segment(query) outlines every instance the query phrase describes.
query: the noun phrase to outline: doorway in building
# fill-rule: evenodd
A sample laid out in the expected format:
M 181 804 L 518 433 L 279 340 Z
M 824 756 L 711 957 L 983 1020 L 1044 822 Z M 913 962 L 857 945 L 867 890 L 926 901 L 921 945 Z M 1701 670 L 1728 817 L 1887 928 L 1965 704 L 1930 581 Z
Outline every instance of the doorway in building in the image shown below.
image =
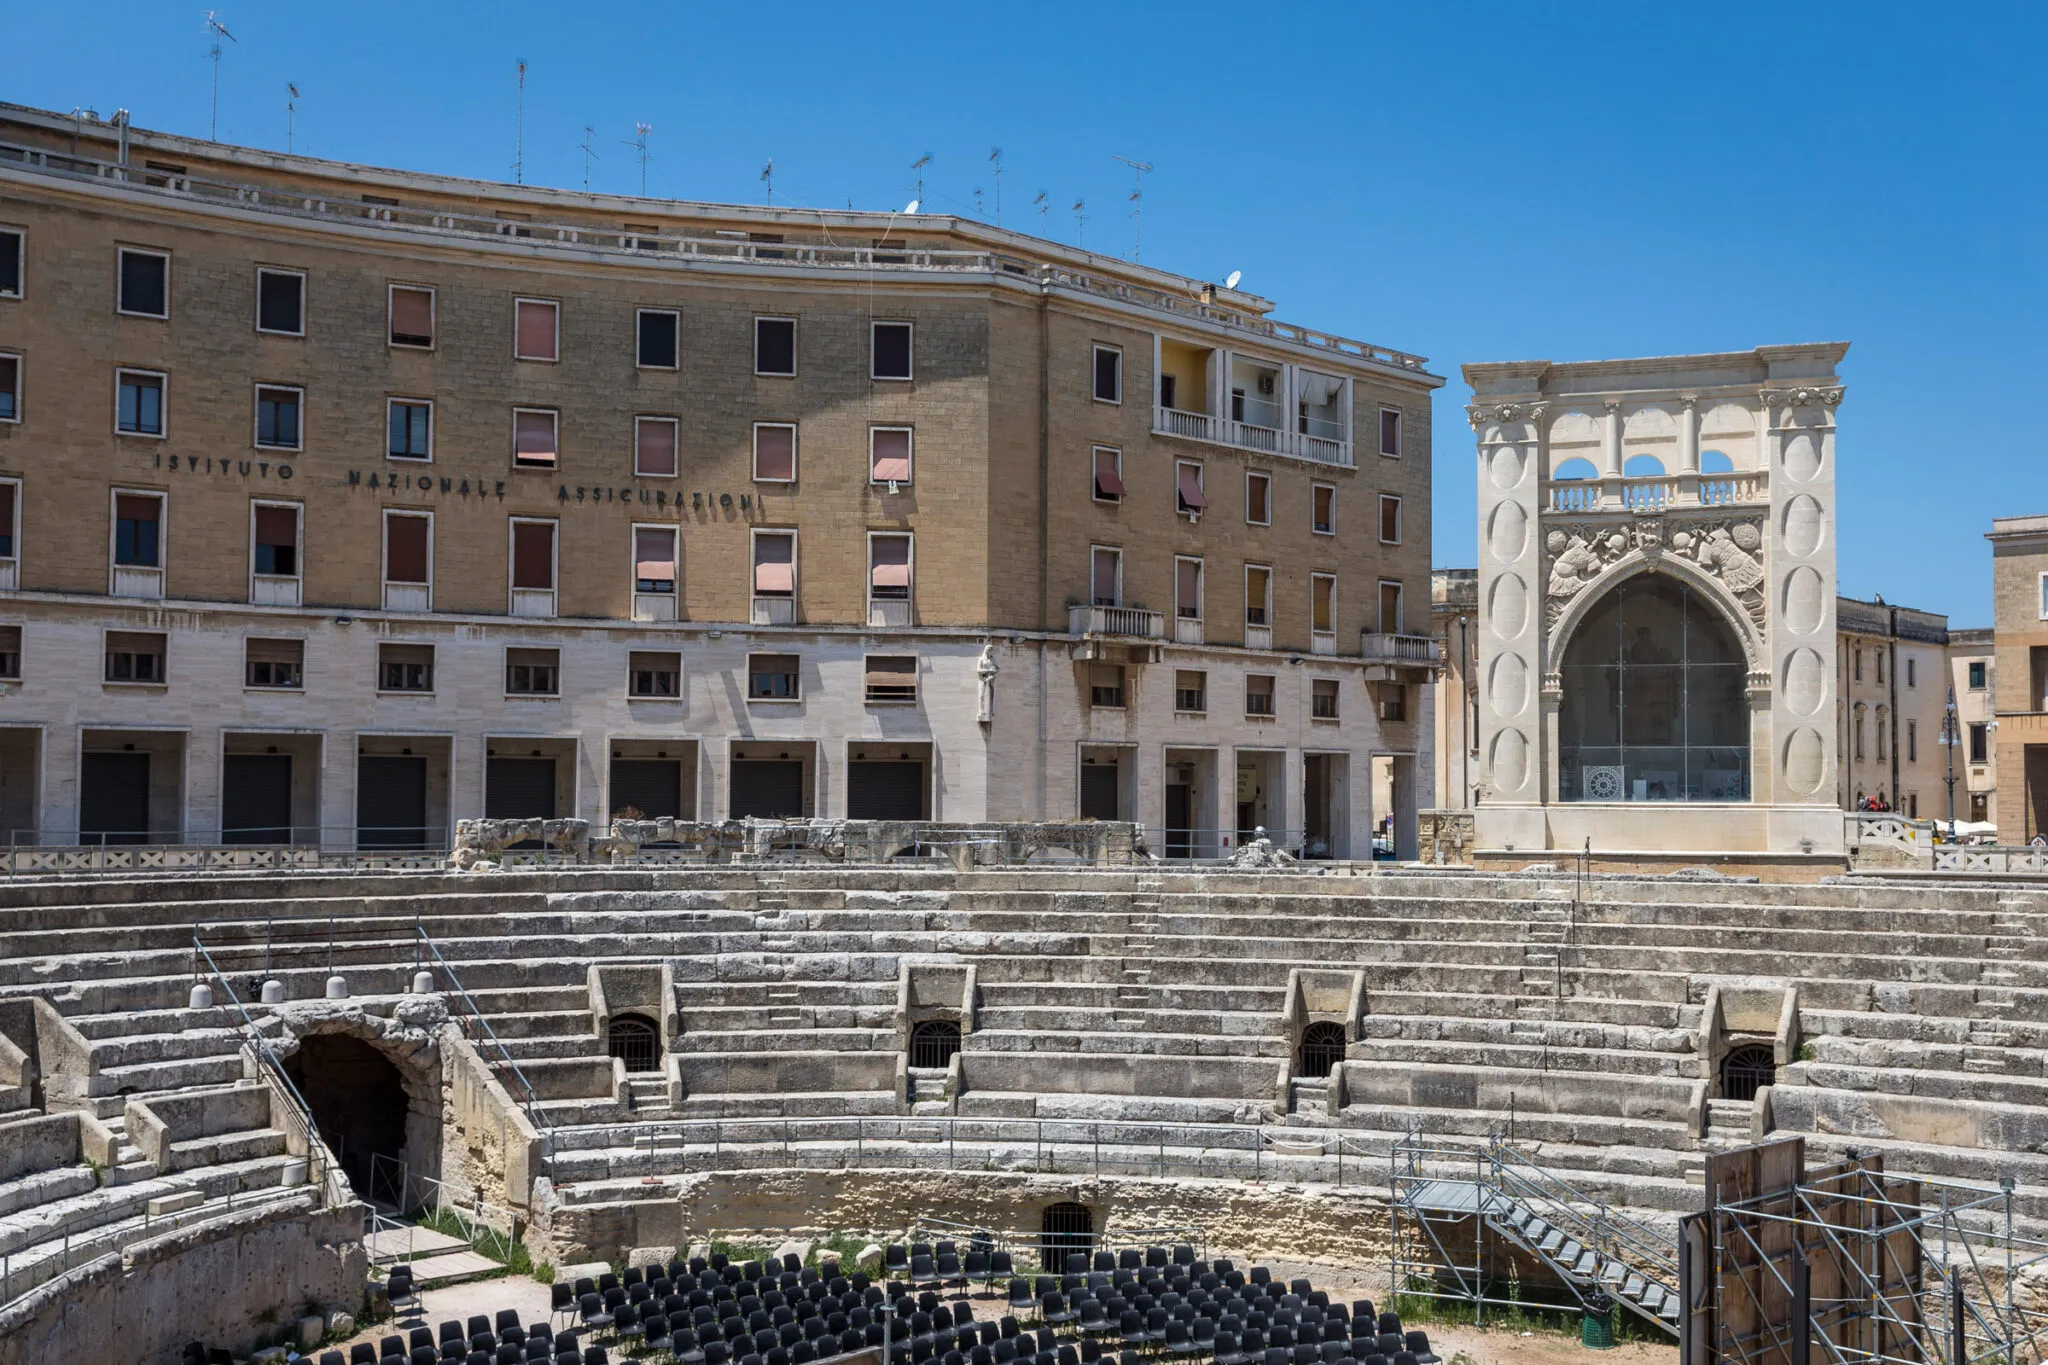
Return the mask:
M 357 838 L 360 848 L 419 849 L 427 845 L 427 759 L 422 756 L 396 755 L 363 755 L 358 758 L 357 801 Z
M 551 757 L 511 757 L 489 756 L 486 770 L 485 813 L 488 819 L 556 818 L 556 760 Z
M 1303 1031 L 1298 1049 L 1296 1074 L 1303 1078 L 1327 1078 L 1336 1064 L 1345 1059 L 1346 1043 L 1344 1026 L 1329 1020 L 1309 1023 Z
M 1069 1202 L 1060 1202 L 1048 1206 L 1042 1215 L 1041 1238 L 1041 1262 L 1045 1272 L 1057 1274 L 1065 1273 L 1068 1256 L 1073 1254 L 1090 1255 L 1095 1243 L 1091 1212 L 1085 1205 Z
M 849 762 L 847 770 L 847 815 L 852 819 L 887 821 L 917 821 L 925 818 L 925 766 L 919 761 L 856 759 Z
M 324 1140 L 340 1163 L 353 1191 L 362 1199 L 390 1207 L 403 1206 L 405 1195 L 400 1174 L 405 1164 L 408 1101 L 402 1077 L 394 1064 L 377 1048 L 355 1037 L 316 1033 L 301 1040 L 297 1051 L 284 1060 L 286 1071 L 304 1099 Z
M 636 812 L 641 819 L 682 818 L 682 765 L 679 759 L 631 759 L 614 757 L 611 762 L 609 792 L 610 816 L 615 819 L 629 811 Z
M 118 844 L 148 843 L 149 837 L 149 803 L 152 756 L 146 752 L 85 753 L 82 757 L 79 812 L 80 833 L 83 842 Z
M 1082 818 L 1113 821 L 1118 818 L 1119 773 L 1116 765 L 1083 763 L 1080 780 L 1080 814 Z
M 661 1071 L 661 1048 L 659 1031 L 653 1020 L 638 1014 L 624 1013 L 611 1017 L 607 1030 L 607 1046 L 609 1056 L 623 1061 L 628 1073 L 648 1073 Z
M 729 815 L 735 820 L 750 817 L 767 819 L 800 818 L 804 812 L 805 763 L 796 759 L 735 759 L 731 765 Z
M 1193 825 L 1194 798 L 1191 778 L 1183 768 L 1171 771 L 1165 791 L 1165 856 L 1172 858 L 1190 858 L 1194 856 L 1195 836 Z
M 1395 759 L 1389 755 L 1376 755 L 1371 760 L 1371 777 L 1373 828 L 1372 857 L 1378 860 L 1388 860 L 1394 857 L 1393 807 L 1394 803 Z
M 221 835 L 224 843 L 290 843 L 294 835 L 291 823 L 293 766 L 290 754 L 228 754 L 223 757 Z

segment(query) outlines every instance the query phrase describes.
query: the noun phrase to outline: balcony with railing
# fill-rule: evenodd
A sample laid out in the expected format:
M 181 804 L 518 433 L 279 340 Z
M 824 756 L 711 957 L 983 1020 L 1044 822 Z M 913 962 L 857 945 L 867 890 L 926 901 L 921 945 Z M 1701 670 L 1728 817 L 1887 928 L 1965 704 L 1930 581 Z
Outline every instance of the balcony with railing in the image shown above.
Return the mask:
M 1136 607 L 1076 604 L 1069 606 L 1069 633 L 1075 635 L 1100 635 L 1158 639 L 1165 639 L 1165 613 Z
M 1201 617 L 1190 615 L 1178 615 L 1174 618 L 1173 637 L 1175 642 L 1179 644 L 1199 645 L 1205 643 L 1205 623 Z
M 1691 507 L 1718 507 L 1768 503 L 1769 494 L 1768 474 L 1764 471 L 1718 472 L 1551 479 L 1546 484 L 1544 508 L 1551 513 L 1590 514 L 1617 512 L 1644 515 Z
M 1432 636 L 1380 633 L 1367 631 L 1361 634 L 1361 658 L 1368 663 L 1381 663 L 1435 669 L 1442 665 L 1441 643 Z

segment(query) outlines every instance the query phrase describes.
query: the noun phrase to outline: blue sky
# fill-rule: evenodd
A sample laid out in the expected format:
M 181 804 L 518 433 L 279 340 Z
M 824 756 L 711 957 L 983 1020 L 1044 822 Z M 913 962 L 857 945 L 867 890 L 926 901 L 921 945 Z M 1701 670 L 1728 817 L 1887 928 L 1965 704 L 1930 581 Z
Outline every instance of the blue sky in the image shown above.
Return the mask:
M 1088 245 L 1128 252 L 1130 174 L 1115 153 L 1154 163 L 1144 187 L 1143 259 L 1207 279 L 1236 270 L 1288 320 L 1428 355 L 1450 382 L 1437 399 L 1434 562 L 1473 562 L 1473 454 L 1457 367 L 1473 360 L 1649 355 L 1825 339 L 1851 340 L 1839 450 L 1842 590 L 1951 613 L 1957 626 L 1990 623 L 1988 524 L 1993 515 L 2048 512 L 2023 418 L 2036 412 L 2043 372 L 2043 102 L 2034 59 L 2048 28 L 2041 4 L 1390 5 L 843 5 L 238 4 L 220 0 L 229 30 L 219 91 L 221 138 L 282 148 L 287 81 L 298 83 L 297 151 L 474 177 L 509 178 L 515 153 L 515 60 L 528 59 L 524 171 L 530 183 L 581 185 L 585 126 L 592 127 L 592 188 L 637 192 L 634 123 L 650 123 L 649 194 L 757 201 L 769 157 L 777 200 L 893 210 L 910 198 L 911 162 L 928 151 L 927 207 L 994 216 L 990 149 L 1003 148 L 1003 222 L 1033 227 L 1032 197 L 1048 193 L 1047 235 L 1074 240 L 1073 201 L 1086 200 Z M 6 99 L 56 109 L 130 107 L 138 125 L 205 136 L 211 79 L 201 4 L 12 5 Z

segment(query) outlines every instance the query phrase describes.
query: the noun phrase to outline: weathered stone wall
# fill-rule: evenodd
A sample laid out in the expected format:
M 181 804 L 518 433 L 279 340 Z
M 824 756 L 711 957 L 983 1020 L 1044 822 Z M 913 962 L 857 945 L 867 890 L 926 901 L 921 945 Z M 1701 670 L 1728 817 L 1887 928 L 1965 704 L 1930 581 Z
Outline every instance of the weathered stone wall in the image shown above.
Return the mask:
M 305 1303 L 354 1311 L 360 1303 L 369 1265 L 359 1237 L 364 1207 L 354 1203 L 316 1212 L 310 1193 L 137 1244 L 75 1276 L 45 1286 L 0 1311 L 0 1365 L 50 1365 L 54 1362 L 124 1362 L 128 1365 L 177 1365 L 184 1343 L 196 1339 L 242 1352 L 278 1338 L 280 1325 L 291 1322 Z
M 541 1142 L 520 1108 L 452 1023 L 444 1027 L 441 1042 L 444 1107 L 440 1158 L 442 1178 L 451 1186 L 476 1192 L 489 1202 L 525 1210 L 535 1178 L 541 1171 Z
M 1209 1256 L 1260 1257 L 1361 1266 L 1387 1255 L 1388 1223 L 1384 1184 L 1345 1187 L 1110 1176 L 1067 1176 L 1001 1172 L 884 1170 L 828 1171 L 780 1170 L 693 1174 L 669 1184 L 671 1198 L 548 1209 L 530 1240 L 542 1242 L 556 1264 L 591 1258 L 618 1258 L 635 1246 L 684 1245 L 717 1237 L 757 1240 L 840 1232 L 898 1238 L 918 1219 L 940 1219 L 989 1229 L 1036 1234 L 1047 1205 L 1072 1201 L 1090 1208 L 1097 1231 L 1186 1227 L 1203 1229 Z

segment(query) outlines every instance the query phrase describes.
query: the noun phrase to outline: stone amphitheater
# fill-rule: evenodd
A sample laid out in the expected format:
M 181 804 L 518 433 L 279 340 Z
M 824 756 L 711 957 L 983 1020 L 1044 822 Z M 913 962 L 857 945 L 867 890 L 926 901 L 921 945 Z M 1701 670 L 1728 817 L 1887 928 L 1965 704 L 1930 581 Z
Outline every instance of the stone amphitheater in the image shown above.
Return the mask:
M 196 1337 L 245 1346 L 310 1306 L 356 1309 L 373 1280 L 366 1217 L 428 1191 L 477 1208 L 553 1266 L 675 1253 L 715 1236 L 900 1235 L 920 1219 L 1021 1229 L 1079 1205 L 1092 1228 L 1200 1228 L 1211 1253 L 1384 1267 L 1396 1149 L 1448 1166 L 1503 1141 L 1583 1196 L 1661 1226 L 1698 1203 L 1705 1155 L 1769 1134 L 1802 1133 L 1819 1157 L 1879 1150 L 1894 1170 L 2017 1189 L 2014 1212 L 2029 1227 L 2048 1219 L 2048 974 L 2038 948 L 2048 897 L 2031 883 L 1847 876 L 1815 885 L 1362 866 L 1246 872 L 1056 866 L 976 869 L 911 860 L 864 867 L 785 864 L 346 874 L 309 870 L 23 879 L 0 888 L 0 1361 L 173 1360 Z

